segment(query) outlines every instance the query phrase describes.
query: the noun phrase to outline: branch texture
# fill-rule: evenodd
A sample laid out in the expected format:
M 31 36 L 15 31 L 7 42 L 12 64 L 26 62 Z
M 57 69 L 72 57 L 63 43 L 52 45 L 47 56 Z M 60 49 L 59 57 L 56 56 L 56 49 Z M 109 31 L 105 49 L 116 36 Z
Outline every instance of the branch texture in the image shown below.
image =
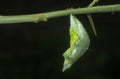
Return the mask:
M 20 15 L 6 16 L 0 16 L 0 24 L 15 23 L 30 22 L 35 22 L 36 23 L 40 21 L 47 21 L 47 19 L 59 17 L 64 16 L 66 16 L 70 14 L 75 14 L 73 15 L 77 14 L 81 14 L 96 13 L 111 12 L 120 12 L 120 4 L 115 4 L 117 5 L 110 5 L 100 6 L 90 7 L 82 8 L 72 9 L 62 10 L 51 12 L 42 13 L 34 14 Z

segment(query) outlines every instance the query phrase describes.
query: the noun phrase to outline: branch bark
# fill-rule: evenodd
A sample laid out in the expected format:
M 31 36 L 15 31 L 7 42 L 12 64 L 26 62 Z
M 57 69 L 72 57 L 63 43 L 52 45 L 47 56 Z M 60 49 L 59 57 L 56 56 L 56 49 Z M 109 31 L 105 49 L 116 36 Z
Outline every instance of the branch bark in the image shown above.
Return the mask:
M 70 14 L 75 14 L 73 15 L 77 14 L 81 14 L 96 13 L 111 12 L 120 12 L 120 4 L 114 4 L 116 5 L 111 5 L 99 6 L 91 7 L 81 8 L 73 9 L 61 10 L 52 12 L 40 13 L 34 14 L 20 15 L 5 16 L 0 16 L 0 24 L 15 23 L 30 22 L 35 22 L 36 23 L 40 21 L 47 21 L 47 19 L 59 17 L 66 16 Z

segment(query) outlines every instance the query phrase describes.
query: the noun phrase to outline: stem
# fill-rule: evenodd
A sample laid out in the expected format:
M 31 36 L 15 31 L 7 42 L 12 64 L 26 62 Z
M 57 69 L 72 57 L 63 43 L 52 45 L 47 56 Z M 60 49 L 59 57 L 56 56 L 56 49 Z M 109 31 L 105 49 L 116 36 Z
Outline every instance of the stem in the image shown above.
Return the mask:
M 88 19 L 90 23 L 92 29 L 95 36 L 97 36 L 97 34 L 94 22 L 91 14 L 87 14 Z M 92 7 L 93 6 L 100 1 L 98 0 L 93 0 L 89 6 L 88 4 L 88 7 Z
M 112 5 L 100 6 L 92 7 L 80 8 L 74 9 L 62 10 L 51 12 L 42 13 L 36 14 L 21 15 L 7 16 L 0 16 L 0 24 L 13 23 L 29 22 L 36 22 L 36 23 L 40 21 L 46 21 L 48 19 L 57 17 L 66 16 L 70 14 L 81 14 L 96 13 L 111 12 L 120 12 L 120 4 L 115 4 L 117 5 Z
M 91 7 L 95 5 L 95 4 L 99 2 L 99 0 L 94 0 L 87 6 Z

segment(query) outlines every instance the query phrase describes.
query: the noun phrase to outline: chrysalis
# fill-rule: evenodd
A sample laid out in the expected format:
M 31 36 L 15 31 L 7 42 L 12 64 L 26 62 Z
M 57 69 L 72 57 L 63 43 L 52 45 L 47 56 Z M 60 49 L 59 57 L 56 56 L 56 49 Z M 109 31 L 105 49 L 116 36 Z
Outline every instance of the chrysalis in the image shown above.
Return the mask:
M 63 55 L 64 57 L 64 63 L 62 71 L 64 72 L 65 70 L 71 67 L 73 63 L 74 63 L 85 53 L 89 46 L 90 42 L 89 36 L 88 35 L 85 29 L 79 20 L 72 15 L 70 15 L 70 31 L 69 29 L 70 33 L 70 48 L 67 49 Z

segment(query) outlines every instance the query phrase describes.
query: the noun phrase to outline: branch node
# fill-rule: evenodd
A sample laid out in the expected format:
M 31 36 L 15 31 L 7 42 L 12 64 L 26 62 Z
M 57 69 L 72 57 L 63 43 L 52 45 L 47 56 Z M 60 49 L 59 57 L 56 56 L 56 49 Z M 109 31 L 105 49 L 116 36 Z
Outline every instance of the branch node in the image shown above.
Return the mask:
M 34 19 L 34 22 L 37 23 L 40 21 L 47 21 L 47 19 L 43 14 L 39 14 L 35 16 L 37 17 Z

